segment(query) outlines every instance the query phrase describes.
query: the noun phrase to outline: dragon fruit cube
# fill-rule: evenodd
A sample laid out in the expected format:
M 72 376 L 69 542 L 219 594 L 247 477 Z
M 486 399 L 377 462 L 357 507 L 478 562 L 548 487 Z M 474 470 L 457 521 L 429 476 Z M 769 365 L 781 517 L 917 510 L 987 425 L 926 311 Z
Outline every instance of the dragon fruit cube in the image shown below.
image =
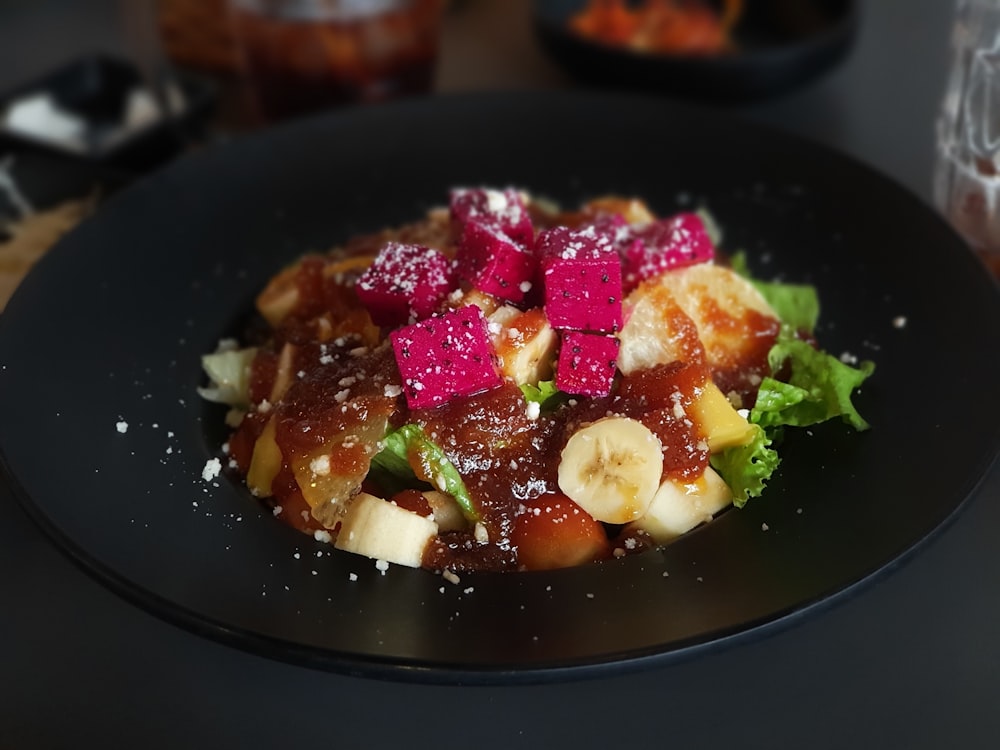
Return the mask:
M 436 407 L 454 398 L 487 390 L 500 385 L 503 379 L 498 371 L 485 317 L 478 306 L 468 305 L 455 310 L 434 316 L 391 332 L 390 338 L 408 406 L 412 409 Z
M 594 397 L 606 396 L 610 394 L 616 370 L 619 342 L 614 336 L 572 331 L 567 331 L 562 334 L 562 341 L 556 369 L 556 385 L 560 390 L 572 394 Z
M 715 256 L 713 244 L 700 218 L 694 213 L 681 213 L 671 218 L 655 221 L 636 230 L 635 236 L 639 241 L 621 249 L 624 287 L 627 294 L 643 281 L 671 269 L 709 261 Z
M 450 191 L 449 209 L 451 218 L 459 237 L 466 224 L 471 221 L 476 221 L 496 227 L 516 242 L 530 249 L 534 243 L 534 230 L 530 215 L 519 192 L 510 188 L 502 190 L 482 187 L 478 188 L 455 188 Z
M 436 310 L 442 301 L 457 286 L 452 261 L 438 250 L 418 245 L 390 241 L 383 245 L 372 264 L 357 281 L 355 291 L 376 325 L 392 327 L 425 318 Z
M 531 289 L 536 267 L 536 257 L 496 227 L 473 220 L 466 223 L 456 255 L 456 259 L 459 276 L 470 283 L 474 288 L 513 303 L 521 302 Z
M 577 231 L 560 226 L 539 233 L 536 250 L 539 256 L 546 314 L 553 328 L 598 332 L 612 332 L 620 330 L 622 323 L 622 286 L 620 257 L 606 237 L 598 233 L 592 227 Z

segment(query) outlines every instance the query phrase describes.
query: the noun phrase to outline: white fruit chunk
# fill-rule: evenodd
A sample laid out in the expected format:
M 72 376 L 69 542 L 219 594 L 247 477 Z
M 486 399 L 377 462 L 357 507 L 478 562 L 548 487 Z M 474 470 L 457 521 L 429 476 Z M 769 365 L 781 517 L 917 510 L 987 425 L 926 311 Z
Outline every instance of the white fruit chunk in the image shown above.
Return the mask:
M 757 322 L 762 318 L 777 322 L 778 316 L 757 289 L 748 281 L 729 268 L 708 263 L 702 263 L 663 274 L 659 282 L 662 287 L 669 289 L 680 306 L 693 322 L 704 347 L 706 362 L 711 366 L 727 366 L 744 360 L 749 352 L 757 345 L 754 336 L 761 324 Z
M 668 364 L 675 361 L 704 362 L 704 348 L 699 338 L 695 324 L 684 311 L 669 289 L 658 284 L 647 284 L 639 287 L 625 300 L 626 322 L 618 335 L 620 343 L 618 359 L 618 367 L 624 375 L 661 364 Z
M 437 524 L 433 521 L 380 498 L 362 492 L 356 496 L 347 511 L 334 544 L 339 549 L 372 558 L 410 567 L 420 567 L 424 550 L 429 542 L 438 532 Z
M 433 519 L 437 524 L 439 531 L 459 531 L 468 528 L 468 523 L 458 503 L 451 495 L 435 490 L 430 490 L 422 493 L 433 511 Z
M 553 365 L 558 345 L 558 337 L 541 308 L 536 308 L 523 312 L 512 306 L 505 305 L 494 312 L 488 319 L 495 350 L 498 356 L 501 371 L 506 378 L 518 384 L 535 384 L 553 377 Z
M 707 467 L 704 474 L 692 483 L 684 483 L 669 479 L 662 483 L 645 514 L 627 527 L 625 531 L 640 529 L 646 532 L 659 544 L 665 544 L 703 523 L 710 521 L 714 515 L 730 505 L 732 501 L 731 490 L 716 472 Z
M 655 435 L 641 423 L 630 418 L 614 416 L 593 422 L 574 433 L 563 450 L 558 470 L 558 485 L 564 493 L 597 520 L 610 523 L 626 523 L 642 516 L 646 511 L 660 483 L 663 465 L 661 444 Z
M 756 344 L 755 335 L 779 318 L 758 291 L 746 280 L 728 268 L 707 262 L 664 273 L 654 281 L 641 285 L 624 300 L 629 316 L 619 335 L 621 344 L 618 365 L 624 374 L 675 361 L 703 361 L 711 366 L 730 366 L 743 360 Z

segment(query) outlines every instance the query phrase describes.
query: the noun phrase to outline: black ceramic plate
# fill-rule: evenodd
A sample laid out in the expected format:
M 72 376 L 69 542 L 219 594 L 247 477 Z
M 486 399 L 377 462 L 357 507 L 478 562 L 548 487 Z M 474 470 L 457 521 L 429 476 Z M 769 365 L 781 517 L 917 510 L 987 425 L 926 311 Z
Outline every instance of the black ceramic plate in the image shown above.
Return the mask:
M 893 183 L 830 151 L 741 122 L 644 98 L 549 93 L 443 98 L 376 107 L 303 122 L 195 154 L 119 193 L 37 265 L 0 318 L 0 452 L 22 503 L 63 549 L 120 594 L 167 619 L 206 636 L 262 654 L 337 671 L 412 680 L 490 682 L 559 679 L 660 664 L 771 631 L 840 598 L 899 561 L 955 514 L 974 490 L 999 450 L 1000 294 L 975 258 L 938 217 Z M 706 205 L 722 224 L 728 249 L 745 248 L 757 273 L 817 284 L 824 304 L 821 340 L 832 351 L 877 360 L 878 370 L 856 401 L 874 428 L 861 435 L 838 423 L 788 435 L 783 464 L 764 496 L 661 550 L 585 568 L 528 574 L 466 575 L 457 586 L 432 573 L 394 566 L 383 576 L 369 560 L 341 553 L 281 525 L 230 477 L 205 482 L 201 472 L 225 439 L 221 413 L 198 400 L 199 356 L 236 329 L 267 277 L 303 252 L 327 247 L 351 234 L 410 219 L 446 199 L 448 187 L 460 184 L 518 185 L 569 204 L 604 193 L 641 194 L 660 212 Z
M 716 56 L 695 56 L 640 53 L 591 41 L 572 33 L 567 25 L 569 19 L 587 5 L 587 0 L 534 0 L 535 31 L 544 49 L 562 66 L 581 81 L 596 85 L 647 91 L 712 102 L 746 102 L 782 94 L 802 85 L 830 69 L 844 58 L 852 46 L 860 20 L 856 2 L 852 0 L 745 0 L 745 11 L 732 31 L 736 48 L 733 53 Z

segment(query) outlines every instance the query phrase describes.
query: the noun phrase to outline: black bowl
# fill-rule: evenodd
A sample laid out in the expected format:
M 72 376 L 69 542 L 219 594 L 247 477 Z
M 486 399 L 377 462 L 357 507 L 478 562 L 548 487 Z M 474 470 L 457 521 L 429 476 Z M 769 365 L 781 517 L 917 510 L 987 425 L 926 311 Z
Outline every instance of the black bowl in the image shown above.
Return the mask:
M 534 13 L 536 33 L 544 49 L 569 72 L 582 82 L 592 85 L 661 93 L 701 101 L 741 103 L 771 97 L 793 90 L 827 71 L 844 58 L 852 46 L 860 20 L 856 2 L 852 0 L 754 0 L 746 3 L 746 9 L 733 31 L 736 49 L 733 53 L 711 56 L 645 54 L 588 40 L 572 32 L 568 25 L 568 18 L 585 7 L 587 0 L 535 0 Z

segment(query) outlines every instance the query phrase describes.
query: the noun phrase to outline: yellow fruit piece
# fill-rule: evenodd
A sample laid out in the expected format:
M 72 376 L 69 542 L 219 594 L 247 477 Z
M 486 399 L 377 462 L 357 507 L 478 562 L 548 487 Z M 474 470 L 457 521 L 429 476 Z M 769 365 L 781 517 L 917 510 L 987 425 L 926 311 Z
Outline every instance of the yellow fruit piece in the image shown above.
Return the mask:
M 255 443 L 247 476 L 246 483 L 253 495 L 260 497 L 269 497 L 272 493 L 272 483 L 281 468 L 282 460 L 282 455 L 275 438 L 276 430 L 274 417 L 272 417 Z
M 700 395 L 692 404 L 689 411 L 704 436 L 712 453 L 716 453 L 731 447 L 743 445 L 753 439 L 754 427 L 745 418 L 740 415 L 717 386 L 710 380 L 705 383 Z

